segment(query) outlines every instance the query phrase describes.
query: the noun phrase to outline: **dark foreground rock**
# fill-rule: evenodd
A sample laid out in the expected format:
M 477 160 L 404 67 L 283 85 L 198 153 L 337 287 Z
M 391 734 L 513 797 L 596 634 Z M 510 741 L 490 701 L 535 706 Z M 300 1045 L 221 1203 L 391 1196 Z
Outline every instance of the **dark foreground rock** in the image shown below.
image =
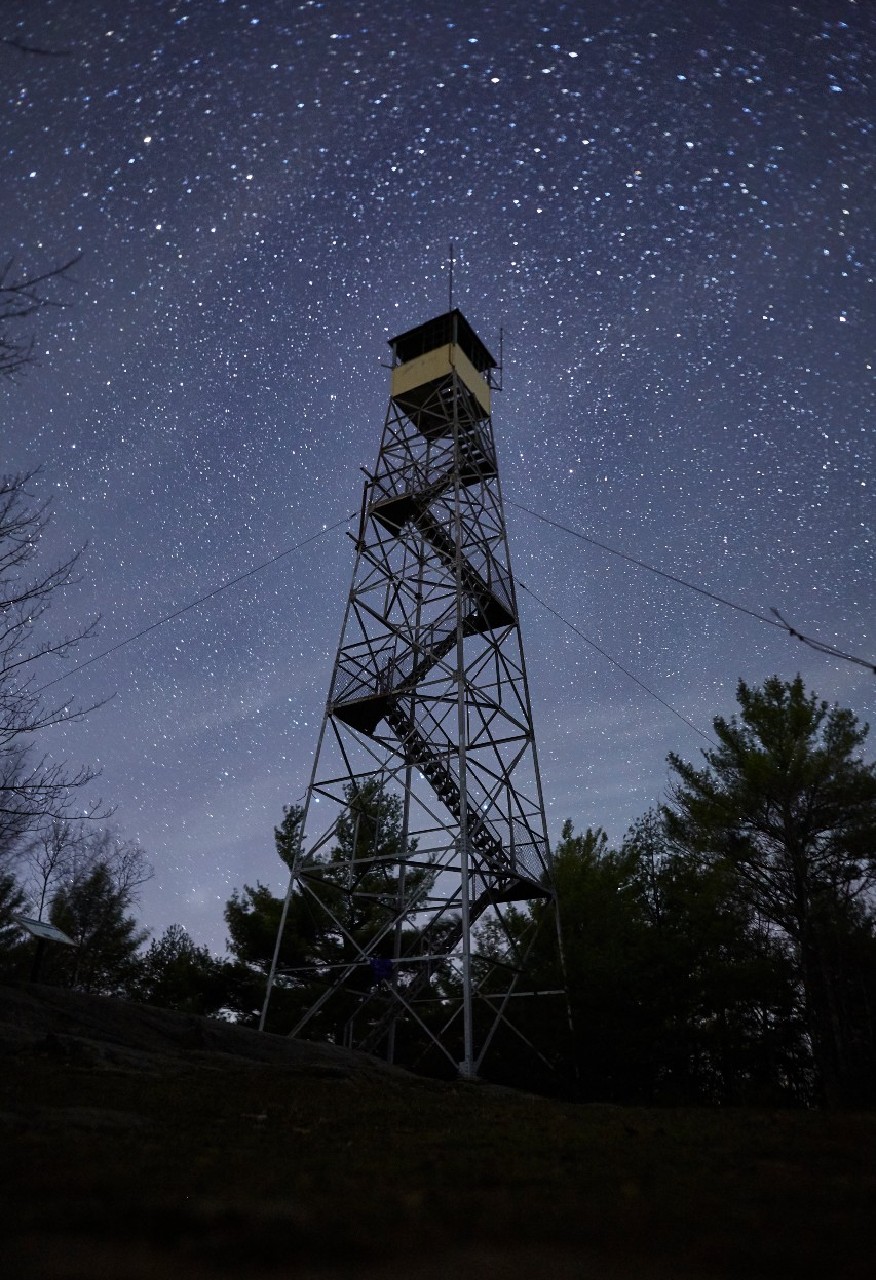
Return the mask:
M 33 986 L 0 990 L 0 1187 L 4 1209 L 3 1274 L 76 1280 L 114 1278 L 323 1277 L 509 1280 L 536 1277 L 662 1280 L 668 1277 L 863 1277 L 872 1274 L 871 1218 L 876 1182 L 876 1116 L 750 1111 L 721 1112 L 566 1105 L 492 1088 L 420 1079 L 364 1056 L 128 1003 Z
M 127 1066 L 143 1070 L 166 1071 L 182 1064 L 219 1067 L 249 1063 L 272 1064 L 288 1070 L 303 1069 L 310 1074 L 381 1073 L 394 1070 L 379 1060 L 331 1045 L 311 1043 L 256 1031 L 224 1021 L 50 987 L 29 984 L 11 988 L 0 987 L 0 1053 L 28 1052 L 111 1066 Z

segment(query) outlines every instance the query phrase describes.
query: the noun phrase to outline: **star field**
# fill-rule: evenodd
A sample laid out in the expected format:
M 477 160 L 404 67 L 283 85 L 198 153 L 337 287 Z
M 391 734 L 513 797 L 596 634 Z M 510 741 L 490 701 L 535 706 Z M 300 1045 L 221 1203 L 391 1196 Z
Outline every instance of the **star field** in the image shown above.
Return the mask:
M 42 465 L 41 490 L 56 497 L 48 554 L 88 541 L 84 581 L 53 609 L 53 624 L 100 613 L 101 634 L 80 661 L 357 509 L 361 474 L 376 458 L 388 391 L 386 339 L 447 307 L 447 242 L 456 244 L 455 301 L 493 351 L 504 328 L 504 390 L 493 407 L 504 495 L 764 613 L 773 605 L 804 632 L 876 660 L 873 596 L 874 86 L 876 10 L 863 0 L 630 0 L 485 4 L 158 0 L 148 7 L 82 0 L 7 3 L 0 36 L 63 54 L 45 57 L 2 43 L 2 248 L 27 271 L 83 255 L 59 294 L 70 304 L 35 324 L 39 365 L 3 393 L 2 470 Z M 100 789 L 126 836 L 141 840 L 156 867 L 142 916 L 157 932 L 174 920 L 221 951 L 223 902 L 243 881 L 283 885 L 271 828 L 306 787 L 352 567 L 351 542 L 337 531 L 67 681 L 71 700 L 113 699 L 45 744 L 56 755 L 101 765 Z M 699 727 L 733 710 L 736 680 L 801 674 L 820 695 L 874 719 L 874 678 L 560 534 L 508 505 L 514 573 Z M 702 740 L 523 594 L 522 621 L 552 836 L 566 817 L 620 834 L 665 788 L 667 751 L 695 757 Z

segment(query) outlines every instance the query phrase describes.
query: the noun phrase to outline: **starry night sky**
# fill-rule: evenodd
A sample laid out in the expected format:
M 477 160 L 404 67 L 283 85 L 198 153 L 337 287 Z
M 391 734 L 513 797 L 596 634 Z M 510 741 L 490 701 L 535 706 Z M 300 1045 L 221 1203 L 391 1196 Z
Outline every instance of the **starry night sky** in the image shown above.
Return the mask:
M 764 613 L 773 605 L 804 632 L 876 661 L 873 591 L 873 266 L 876 7 L 867 0 L 542 0 L 398 2 L 7 0 L 0 9 L 0 37 L 65 53 L 47 57 L 2 44 L 0 245 L 26 272 L 81 254 L 62 311 L 45 312 L 34 327 L 39 363 L 3 394 L 1 470 L 44 466 L 38 490 L 56 498 L 47 556 L 88 541 L 84 580 L 51 610 L 57 628 L 99 612 L 102 630 L 80 661 L 358 509 L 362 474 L 375 460 L 388 397 L 386 339 L 447 308 L 447 242 L 456 243 L 455 301 L 493 351 L 504 327 L 504 390 L 493 407 L 505 496 Z M 352 545 L 341 529 L 67 680 L 71 700 L 113 699 L 82 724 L 52 733 L 50 752 L 103 768 L 99 787 L 124 835 L 141 841 L 156 867 L 141 913 L 157 933 L 174 920 L 222 951 L 224 900 L 245 881 L 285 887 L 271 829 L 306 786 L 352 568 Z M 514 573 L 698 727 L 733 711 L 736 681 L 801 674 L 817 693 L 876 720 L 873 674 L 812 652 L 782 633 L 588 547 L 507 505 Z M 615 836 L 666 792 L 668 750 L 695 759 L 704 741 L 521 592 L 522 622 L 552 837 L 566 816 Z

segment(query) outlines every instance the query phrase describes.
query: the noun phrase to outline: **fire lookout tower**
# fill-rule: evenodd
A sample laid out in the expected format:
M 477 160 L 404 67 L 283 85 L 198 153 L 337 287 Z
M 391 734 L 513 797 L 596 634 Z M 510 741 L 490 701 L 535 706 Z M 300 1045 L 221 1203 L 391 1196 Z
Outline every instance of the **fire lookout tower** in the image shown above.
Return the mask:
M 543 900 L 539 918 L 546 919 L 553 900 L 551 864 L 515 589 L 510 566 L 491 415 L 497 363 L 460 311 L 456 308 L 393 338 L 390 400 L 376 466 L 365 482 L 352 582 L 301 824 L 268 991 L 302 978 L 277 963 L 290 906 L 300 922 L 318 919 L 334 938 L 333 951 L 306 976 L 307 1001 L 291 1034 L 339 1038 L 349 1045 L 410 1060 L 411 1050 L 442 1055 L 464 1076 L 475 1076 L 500 1024 L 509 1024 L 526 962 L 526 945 L 507 928 L 508 905 Z M 477 954 L 478 930 L 487 923 L 506 959 L 498 965 Z

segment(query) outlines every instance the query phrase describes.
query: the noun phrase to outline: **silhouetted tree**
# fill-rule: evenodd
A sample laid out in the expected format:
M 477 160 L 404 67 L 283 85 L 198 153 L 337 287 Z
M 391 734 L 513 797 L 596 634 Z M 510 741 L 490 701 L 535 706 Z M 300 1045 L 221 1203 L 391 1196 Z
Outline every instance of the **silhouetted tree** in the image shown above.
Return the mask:
M 327 1008 L 309 1027 L 308 1035 L 339 1039 L 346 1020 L 375 981 L 370 967 L 359 960 L 359 949 L 382 933 L 377 955 L 390 956 L 394 939 L 390 926 L 397 916 L 400 861 L 404 857 L 401 801 L 375 781 L 347 791 L 347 806 L 335 825 L 335 842 L 326 857 L 301 856 L 298 861 L 279 954 L 276 984 L 270 1000 L 271 1026 L 288 1028 L 344 970 L 349 969 L 342 992 L 336 992 Z M 284 902 L 261 883 L 234 891 L 224 913 L 229 929 L 229 949 L 238 965 L 239 984 L 236 998 L 243 1017 L 252 1021 L 261 1007 Z M 274 833 L 278 856 L 291 868 L 298 850 L 302 809 L 285 808 L 283 820 Z M 412 876 L 422 878 L 423 873 L 407 871 L 409 890 Z
M 154 874 L 142 848 L 134 842 L 123 840 L 113 829 L 99 829 L 80 834 L 64 867 L 63 877 L 52 892 L 48 918 L 73 940 L 75 947 L 49 947 L 39 974 L 41 980 L 104 994 L 124 994 L 135 975 L 137 952 L 147 936 L 130 910 L 136 904 L 139 888 Z
M 129 898 L 114 885 L 110 867 L 100 861 L 54 896 L 49 919 L 73 940 L 75 948 L 56 948 L 51 954 L 50 974 L 53 979 L 82 991 L 109 995 L 125 993 L 135 974 L 137 953 L 148 933 L 138 928 L 136 918 L 128 913 Z
M 537 900 L 527 907 L 505 910 L 505 929 L 520 939 L 518 947 L 507 949 L 501 931 L 488 925 L 480 932 L 480 949 L 507 965 L 517 966 L 526 936 L 535 928 L 535 936 L 518 989 L 534 993 L 514 1008 L 514 1020 L 529 1041 L 557 1066 L 556 1088 L 574 1089 L 583 1099 L 618 1102 L 651 1100 L 651 1052 L 659 1031 L 649 994 L 651 979 L 647 963 L 648 919 L 637 894 L 635 856 L 611 848 L 605 832 L 598 828 L 576 835 L 571 821 L 566 821 L 554 853 L 554 876 L 565 963 L 561 959 L 551 904 Z M 520 1038 L 503 1033 L 492 1052 L 491 1073 L 509 1083 L 551 1086 L 550 1080 L 531 1075 L 531 1057 Z M 566 1001 L 562 996 L 537 994 L 562 990 L 567 981 L 574 1036 L 570 1036 Z
M 50 727 L 79 720 L 92 709 L 61 697 L 47 700 L 44 688 L 55 660 L 66 658 L 79 642 L 93 634 L 93 625 L 59 637 L 46 633 L 44 618 L 56 594 L 76 580 L 79 552 L 52 568 L 37 569 L 34 564 L 49 518 L 49 502 L 38 502 L 29 488 L 33 473 L 0 479 L 0 858 L 10 856 L 18 847 L 23 836 L 39 824 L 69 816 L 75 795 L 96 776 L 87 767 L 71 768 L 38 751 L 39 734 Z M 91 816 L 108 816 L 95 801 L 87 809 Z
M 232 957 L 232 965 L 229 971 L 227 1000 L 240 1020 L 250 1023 L 257 1022 L 264 1002 L 267 978 L 270 971 L 284 904 L 283 897 L 275 894 L 260 881 L 254 886 L 245 884 L 241 890 L 235 889 L 226 905 L 224 914 L 229 933 L 228 949 Z M 288 1028 L 290 1019 L 300 1007 L 300 1001 L 288 999 L 288 993 L 298 991 L 305 986 L 312 953 L 318 932 L 312 909 L 303 902 L 300 894 L 293 894 L 290 900 L 278 961 L 278 978 L 272 1005 L 272 1023 Z M 302 810 L 297 806 L 285 806 L 281 824 L 274 829 L 275 846 L 279 858 L 291 869 L 299 839 Z
M 737 894 L 731 871 L 707 867 L 668 848 L 660 817 L 651 811 L 633 825 L 619 850 L 613 850 L 601 829 L 578 835 L 567 821 L 555 852 L 554 874 L 565 954 L 564 969 L 554 928 L 539 928 L 519 989 L 534 993 L 515 1010 L 515 1019 L 529 1041 L 556 1063 L 555 1084 L 547 1077 L 536 1078 L 525 1064 L 530 1057 L 518 1038 L 502 1037 L 500 1075 L 509 1083 L 572 1088 L 584 1099 L 623 1102 L 721 1103 L 746 1101 L 793 1102 L 800 1100 L 807 1083 L 793 972 L 783 951 Z M 549 924 L 549 907 L 536 901 L 528 908 L 506 912 L 509 928 L 522 940 L 534 924 Z M 500 930 L 482 930 L 485 949 L 511 965 L 516 957 L 502 946 Z M 543 993 L 559 990 L 567 979 L 574 1035 L 568 1035 L 563 1000 Z
M 73 876 L 77 860 L 81 860 L 83 855 L 83 833 L 79 825 L 56 818 L 46 823 L 30 841 L 21 858 L 21 863 L 26 875 L 25 884 L 29 897 L 31 910 L 38 920 L 42 920 L 49 906 L 56 887 Z
M 642 989 L 657 1027 L 651 1053 L 654 1099 L 724 1103 L 751 1100 L 789 1102 L 804 1100 L 808 1084 L 807 1063 L 793 970 L 782 946 L 739 891 L 733 869 L 723 864 L 714 867 L 669 846 L 661 817 L 651 810 L 631 827 L 623 843 L 623 851 L 634 860 L 633 882 L 649 926 L 645 941 L 646 971 Z
M 158 939 L 153 939 L 145 953 L 139 959 L 128 989 L 133 998 L 152 1005 L 200 1015 L 215 1014 L 225 1006 L 227 993 L 226 965 L 210 953 L 207 947 L 197 945 L 181 925 L 172 923 Z
M 674 844 L 707 866 L 729 868 L 746 903 L 786 941 L 798 975 L 815 1065 L 826 1102 L 834 1105 L 848 1100 L 861 1071 L 857 1048 L 873 1039 L 873 1014 L 868 1012 L 869 1028 L 857 1025 L 845 996 L 850 984 L 849 953 L 865 937 L 861 931 L 869 914 L 868 899 L 876 880 L 876 766 L 864 762 L 860 754 L 867 732 L 850 710 L 829 706 L 806 692 L 800 677 L 788 683 L 772 677 L 759 689 L 740 682 L 737 693 L 740 713 L 729 720 L 719 717 L 713 723 L 720 745 L 704 752 L 706 768 L 698 770 L 674 755 L 669 757 L 675 778 L 665 820 Z
M 0 869 L 0 972 L 4 977 L 25 976 L 29 950 L 20 926 L 15 923 L 14 916 L 25 911 L 26 903 L 23 891 L 13 875 Z
M 54 290 L 54 285 L 67 277 L 71 269 L 80 259 L 76 257 L 40 273 L 17 272 L 12 258 L 0 267 L 0 380 L 13 379 L 34 361 L 33 342 L 27 323 L 42 310 L 66 305 Z

